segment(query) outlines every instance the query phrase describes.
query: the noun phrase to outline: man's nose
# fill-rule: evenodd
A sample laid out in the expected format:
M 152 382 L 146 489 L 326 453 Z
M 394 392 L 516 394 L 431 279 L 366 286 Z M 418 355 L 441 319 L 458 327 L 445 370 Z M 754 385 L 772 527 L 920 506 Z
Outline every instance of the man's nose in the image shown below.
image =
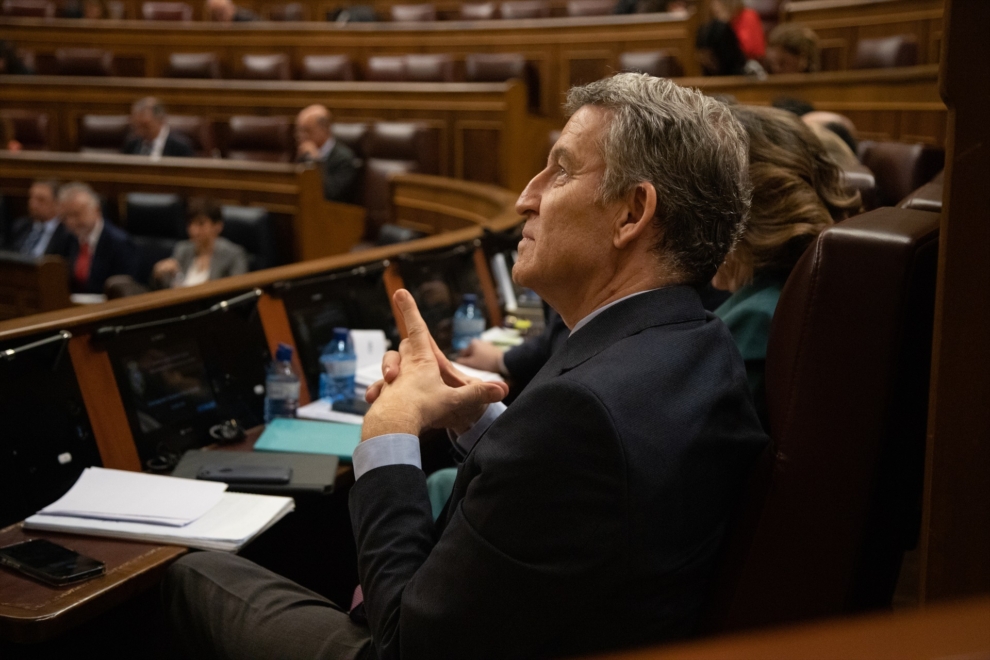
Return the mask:
M 517 214 L 524 216 L 538 213 L 542 191 L 542 186 L 540 182 L 542 172 L 530 181 L 517 200 L 515 207 Z

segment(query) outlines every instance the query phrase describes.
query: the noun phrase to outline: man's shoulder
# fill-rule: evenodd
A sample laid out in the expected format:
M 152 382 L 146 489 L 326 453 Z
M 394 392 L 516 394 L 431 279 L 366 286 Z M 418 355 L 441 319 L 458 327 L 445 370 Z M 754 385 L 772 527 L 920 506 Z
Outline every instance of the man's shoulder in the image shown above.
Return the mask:
M 335 164 L 345 162 L 352 163 L 355 158 L 355 155 L 353 151 L 349 146 L 338 139 L 335 143 L 333 148 L 327 156 L 327 164 Z
M 125 139 L 125 141 L 121 149 L 121 153 L 128 155 L 135 155 L 139 154 L 142 141 L 140 137 L 132 136 Z
M 169 131 L 166 141 L 166 150 L 170 151 L 172 155 L 192 156 L 195 152 L 193 143 L 187 136 L 181 133 L 177 132 L 174 129 Z
M 133 242 L 131 236 L 123 229 L 113 224 L 108 221 L 104 220 L 104 225 L 101 234 L 101 238 L 106 237 L 108 241 L 116 246 L 131 247 Z

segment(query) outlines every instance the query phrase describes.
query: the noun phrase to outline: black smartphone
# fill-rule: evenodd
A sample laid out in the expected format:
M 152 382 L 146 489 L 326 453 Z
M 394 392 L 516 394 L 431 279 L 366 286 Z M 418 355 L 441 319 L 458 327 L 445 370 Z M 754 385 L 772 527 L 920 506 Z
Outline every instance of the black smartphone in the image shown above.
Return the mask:
M 45 539 L 33 539 L 27 541 L 0 548 L 0 564 L 7 566 L 38 580 L 53 586 L 62 586 L 105 574 L 105 563 L 83 555 Z
M 290 482 L 292 474 L 292 467 L 266 466 L 234 465 L 232 466 L 203 466 L 198 472 L 196 478 L 200 480 L 220 481 L 230 484 L 263 484 L 284 485 Z
M 340 401 L 335 401 L 332 405 L 332 410 L 340 412 L 349 413 L 364 416 L 370 407 L 370 405 L 365 400 L 356 398 L 352 399 L 347 399 Z

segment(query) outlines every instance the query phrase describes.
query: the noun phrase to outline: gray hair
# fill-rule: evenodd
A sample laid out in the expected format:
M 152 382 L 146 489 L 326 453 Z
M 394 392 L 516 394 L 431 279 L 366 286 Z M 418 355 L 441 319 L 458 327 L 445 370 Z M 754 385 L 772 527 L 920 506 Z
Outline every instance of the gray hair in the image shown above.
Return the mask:
M 659 237 L 653 248 L 685 282 L 699 284 L 710 280 L 744 231 L 752 193 L 748 172 L 748 139 L 743 129 L 726 106 L 696 90 L 680 87 L 669 80 L 627 72 L 570 90 L 565 108 L 569 115 L 588 104 L 609 110 L 611 117 L 599 145 L 606 167 L 598 194 L 601 202 L 617 201 L 642 181 L 652 184 L 657 194 L 656 228 Z
M 100 206 L 100 201 L 96 192 L 86 183 L 76 181 L 61 186 L 58 191 L 58 202 L 65 203 L 78 196 L 85 196 L 89 202 L 90 206 L 98 209 Z
M 164 105 L 155 97 L 145 97 L 135 102 L 132 106 L 131 110 L 133 114 L 139 113 L 149 109 L 153 117 L 160 120 L 164 120 L 166 113 Z

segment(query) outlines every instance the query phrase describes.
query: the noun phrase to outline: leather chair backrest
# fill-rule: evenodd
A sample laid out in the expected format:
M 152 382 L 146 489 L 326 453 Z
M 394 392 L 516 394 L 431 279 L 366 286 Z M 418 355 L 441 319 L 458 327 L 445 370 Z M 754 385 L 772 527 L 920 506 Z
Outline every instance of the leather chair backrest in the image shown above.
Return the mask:
M 14 17 L 27 17 L 50 18 L 54 17 L 56 12 L 56 3 L 49 0 L 5 0 L 2 4 L 3 15 Z
M 78 141 L 77 145 L 80 152 L 87 153 L 119 153 L 130 131 L 130 115 L 84 115 L 79 118 Z
M 843 186 L 847 193 L 852 194 L 856 192 L 860 193 L 864 211 L 872 210 L 878 207 L 878 191 L 875 175 L 865 166 L 861 164 L 855 167 L 841 170 Z
M 424 4 L 404 4 L 392 5 L 391 10 L 391 20 L 397 22 L 435 21 L 437 19 L 435 5 L 426 3 Z
M 784 287 L 772 321 L 765 368 L 768 413 L 772 445 L 761 460 L 726 549 L 724 571 L 717 582 L 710 623 L 717 630 L 764 626 L 890 605 L 904 549 L 916 541 L 919 527 L 939 228 L 939 215 L 904 209 L 883 208 L 846 220 L 826 229 L 801 258 Z
M 145 20 L 164 21 L 191 21 L 193 17 L 193 10 L 190 4 L 182 2 L 143 2 L 141 8 L 142 16 Z
M 55 74 L 60 75 L 103 76 L 113 76 L 113 55 L 111 51 L 97 48 L 60 48 L 55 50 Z
M 287 117 L 232 116 L 228 122 L 227 149 L 226 157 L 235 160 L 255 160 L 273 162 L 291 162 L 293 154 L 291 131 L 292 121 Z
M 25 150 L 49 150 L 49 117 L 48 113 L 31 110 L 9 109 L 0 109 L 0 118 L 9 123 L 13 130 L 13 138 L 17 140 Z
M 204 52 L 200 53 L 169 53 L 166 73 L 167 77 L 184 78 L 218 79 L 222 77 L 219 58 L 215 52 Z
M 746 0 L 746 6 L 756 11 L 760 18 L 764 29 L 764 33 L 768 35 L 771 30 L 780 22 L 780 8 L 784 0 Z
M 365 123 L 332 123 L 332 131 L 335 139 L 347 145 L 355 154 L 357 158 L 365 159 L 365 142 L 369 129 L 369 125 Z
M 491 20 L 499 17 L 497 4 L 493 2 L 482 2 L 480 3 L 462 3 L 460 7 L 460 18 L 463 20 Z
M 380 55 L 369 57 L 366 62 L 365 79 L 369 81 L 392 82 L 397 82 L 405 80 L 405 60 L 404 56 L 398 55 Z
M 424 124 L 401 122 L 378 122 L 371 128 L 365 142 L 364 195 L 364 205 L 367 210 L 367 227 L 373 239 L 377 234 L 378 228 L 392 219 L 389 178 L 394 174 L 411 172 L 436 173 L 438 162 L 438 134 Z
M 241 77 L 245 79 L 264 80 L 277 80 L 286 81 L 291 80 L 291 69 L 288 55 L 281 53 L 273 54 L 246 54 L 241 57 Z
M 354 67 L 350 56 L 346 54 L 336 54 L 332 55 L 308 55 L 303 57 L 300 78 L 304 80 L 349 81 L 354 80 Z
M 568 0 L 566 7 L 566 12 L 567 16 L 589 16 L 610 15 L 614 13 L 616 0 Z
M 411 82 L 454 82 L 454 60 L 449 54 L 411 54 L 405 56 L 405 80 Z
M 878 205 L 883 206 L 895 206 L 912 192 L 933 178 L 944 166 L 944 150 L 918 143 L 880 142 L 864 140 L 859 142 L 857 149 L 860 161 L 871 170 L 876 178 L 878 193 Z
M 193 115 L 167 115 L 166 122 L 171 131 L 181 133 L 192 142 L 197 157 L 214 157 L 219 155 L 217 148 L 215 135 L 212 122 L 205 118 Z
M 857 42 L 853 68 L 858 69 L 889 68 L 913 66 L 918 63 L 918 45 L 916 37 L 910 33 L 888 37 L 861 39 Z
M 274 233 L 268 211 L 264 207 L 232 206 L 224 205 L 221 210 L 224 227 L 221 235 L 244 248 L 248 255 L 249 269 L 253 271 L 271 267 L 276 264 Z
M 501 18 L 506 19 L 522 19 L 545 18 L 550 16 L 550 4 L 544 0 L 508 0 L 500 4 L 500 10 Z
M 125 219 L 127 232 L 134 236 L 169 238 L 180 240 L 187 237 L 185 221 L 185 201 L 180 195 L 172 193 L 154 193 L 133 192 L 125 194 Z
M 470 53 L 465 56 L 465 79 L 470 82 L 501 82 L 511 79 L 526 79 L 526 63 L 525 56 L 520 53 Z
M 635 72 L 644 73 L 656 77 L 672 78 L 682 75 L 682 70 L 676 57 L 667 50 L 657 50 L 653 51 L 629 51 L 620 53 L 620 72 Z
M 942 209 L 942 204 L 944 181 L 944 171 L 936 175 L 934 179 L 920 187 L 905 198 L 901 202 L 898 206 L 904 208 L 931 212 L 940 213 Z
M 300 3 L 294 2 L 285 4 L 273 6 L 269 11 L 268 18 L 273 21 L 287 22 L 306 21 L 304 6 Z
M 409 241 L 424 237 L 425 234 L 409 228 L 387 222 L 380 227 L 376 243 L 378 246 L 390 245 Z

